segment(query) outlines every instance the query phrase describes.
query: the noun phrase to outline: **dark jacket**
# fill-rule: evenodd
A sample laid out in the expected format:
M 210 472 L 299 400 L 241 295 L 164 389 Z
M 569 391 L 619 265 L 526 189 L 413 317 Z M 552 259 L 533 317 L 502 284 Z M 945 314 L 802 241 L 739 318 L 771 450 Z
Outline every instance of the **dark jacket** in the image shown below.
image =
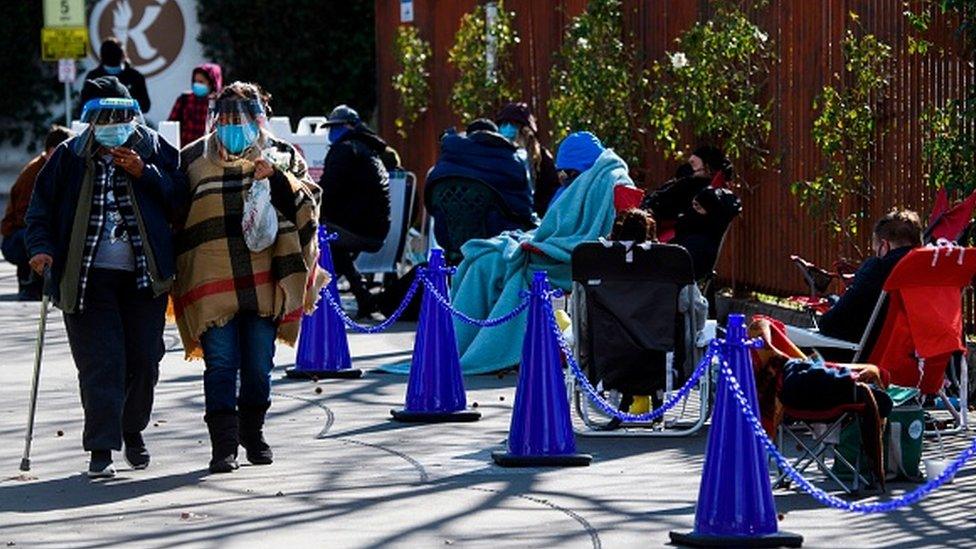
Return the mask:
M 706 210 L 706 214 L 700 214 L 691 205 L 679 216 L 675 224 L 675 234 L 670 243 L 685 247 L 692 257 L 696 279 L 704 279 L 710 276 L 714 270 L 725 234 L 730 224 L 742 212 L 742 203 L 736 195 L 725 189 L 706 189 L 694 196 Z
M 441 139 L 439 159 L 427 178 L 428 184 L 441 178 L 460 177 L 479 180 L 497 190 L 508 207 L 517 219 L 527 221 L 533 216 L 533 199 L 526 168 L 518 156 L 516 146 L 499 134 L 487 131 L 479 131 L 464 136 L 449 130 Z
M 867 259 L 856 272 L 853 281 L 835 305 L 820 318 L 819 323 L 820 333 L 832 337 L 852 342 L 859 342 L 863 335 L 884 285 L 894 266 L 912 249 L 911 245 L 890 250 L 883 258 L 874 257 Z
M 124 67 L 120 73 L 116 75 L 111 75 L 105 71 L 101 64 L 87 74 L 85 78 L 89 80 L 105 76 L 115 76 L 128 89 L 130 96 L 138 102 L 142 113 L 147 113 L 151 107 L 151 103 L 146 84 L 145 77 L 138 71 L 134 69 L 126 62 Z
M 89 217 L 79 218 L 78 213 L 90 211 L 90 197 L 96 148 L 90 129 L 59 145 L 38 175 L 26 219 L 27 223 L 26 240 L 30 257 L 42 253 L 53 257 L 51 298 L 67 312 L 74 312 L 77 303 L 61 303 L 62 284 L 78 283 L 80 272 L 65 273 L 70 254 L 76 262 L 83 246 Z M 185 177 L 179 169 L 179 152 L 154 131 L 141 125 L 125 145 L 134 149 L 146 163 L 140 180 L 130 181 L 133 201 L 144 243 L 148 243 L 147 255 L 154 290 L 158 294 L 168 290 L 175 272 L 175 259 L 171 222 L 186 205 L 189 197 L 188 187 Z M 89 200 L 86 204 L 81 198 L 87 188 Z
M 552 153 L 545 148 L 541 148 L 541 155 L 540 164 L 534 175 L 534 194 L 533 198 L 535 211 L 540 218 L 544 217 L 550 203 L 560 184 Z
M 390 229 L 390 218 L 391 208 L 388 172 L 381 157 L 388 147 L 383 140 L 363 125 L 344 134 L 338 142 L 331 145 L 324 161 L 323 171 L 319 184 L 322 190 L 321 222 L 336 225 L 359 236 L 381 241 L 385 239 Z
M 675 222 L 679 216 L 689 208 L 693 199 L 703 190 L 711 185 L 712 177 L 687 175 L 687 170 L 691 167 L 682 166 L 674 178 L 666 182 L 658 189 L 648 194 L 642 204 L 642 208 L 649 210 L 658 224 L 659 233 L 662 232 L 662 224 L 666 229 Z

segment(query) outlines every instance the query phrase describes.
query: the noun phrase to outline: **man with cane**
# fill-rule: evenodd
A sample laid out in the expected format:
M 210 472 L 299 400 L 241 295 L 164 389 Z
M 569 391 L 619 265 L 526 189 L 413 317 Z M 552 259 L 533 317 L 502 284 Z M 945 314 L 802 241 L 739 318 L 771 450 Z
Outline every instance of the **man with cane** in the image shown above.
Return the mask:
M 179 152 L 145 125 L 137 102 L 115 77 L 102 77 L 86 82 L 82 91 L 82 122 L 90 124 L 83 133 L 58 146 L 38 176 L 27 216 L 26 240 L 32 268 L 40 274 L 49 269 L 50 283 L 46 289 L 52 302 L 62 309 L 73 358 L 77 367 L 84 415 L 83 447 L 91 453 L 88 476 L 94 478 L 115 476 L 111 451 L 125 449 L 125 459 L 135 469 L 147 468 L 150 458 L 141 434 L 149 422 L 159 365 L 164 349 L 162 340 L 167 296 L 174 274 L 174 251 L 170 221 L 188 200 L 187 184 L 179 169 Z

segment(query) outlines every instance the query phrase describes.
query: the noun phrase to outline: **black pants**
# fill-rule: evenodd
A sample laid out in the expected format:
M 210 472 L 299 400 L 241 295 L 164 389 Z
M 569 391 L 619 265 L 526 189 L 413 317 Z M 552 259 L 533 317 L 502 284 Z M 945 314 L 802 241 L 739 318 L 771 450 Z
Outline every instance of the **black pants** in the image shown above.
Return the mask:
M 346 278 L 350 286 L 350 290 L 361 305 L 369 293 L 362 276 L 356 268 L 354 263 L 360 252 L 375 252 L 382 248 L 383 241 L 358 235 L 335 225 L 327 224 L 327 229 L 338 234 L 338 239 L 330 242 L 330 248 L 337 277 L 341 276 Z
M 77 368 L 84 415 L 83 447 L 87 451 L 121 449 L 122 433 L 140 433 L 148 424 L 153 403 L 154 389 L 159 373 L 159 363 L 164 353 L 162 334 L 165 322 L 166 296 L 153 297 L 151 290 L 136 288 L 135 273 L 114 270 L 92 269 L 86 286 L 83 312 L 64 315 L 71 352 Z

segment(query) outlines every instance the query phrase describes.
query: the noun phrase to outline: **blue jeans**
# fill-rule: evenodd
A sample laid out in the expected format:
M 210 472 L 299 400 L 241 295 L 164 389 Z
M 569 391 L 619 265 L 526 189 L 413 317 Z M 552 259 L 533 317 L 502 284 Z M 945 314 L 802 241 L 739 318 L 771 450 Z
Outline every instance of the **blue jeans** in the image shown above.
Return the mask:
M 200 340 L 205 359 L 204 388 L 207 413 L 226 411 L 233 411 L 239 407 L 266 407 L 270 401 L 270 389 L 277 328 L 275 321 L 247 312 L 238 314 L 222 327 L 212 327 L 202 334 Z M 240 378 L 240 389 L 238 394 L 238 374 Z

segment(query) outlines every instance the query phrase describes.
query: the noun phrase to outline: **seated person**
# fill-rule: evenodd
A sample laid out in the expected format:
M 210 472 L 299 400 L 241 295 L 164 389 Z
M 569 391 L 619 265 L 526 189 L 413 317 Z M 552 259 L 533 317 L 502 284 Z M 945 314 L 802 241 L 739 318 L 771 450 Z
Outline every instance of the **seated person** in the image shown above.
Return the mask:
M 730 162 L 718 147 L 704 145 L 695 149 L 689 158 L 687 163 L 679 167 L 674 178 L 666 182 L 658 189 L 647 194 L 641 207 L 651 212 L 657 223 L 659 236 L 663 242 L 669 242 L 673 235 L 674 226 L 679 216 L 690 208 L 692 200 L 703 190 L 709 187 L 721 188 L 726 186 L 734 176 L 734 171 Z
M 43 151 L 29 162 L 20 173 L 10 191 L 9 198 L 0 228 L 3 239 L 0 249 L 4 258 L 11 263 L 17 266 L 17 273 L 19 289 L 18 300 L 40 300 L 42 291 L 43 281 L 29 266 L 29 257 L 25 239 L 26 227 L 25 216 L 31 199 L 36 177 L 58 145 L 73 135 L 69 129 L 55 125 L 50 130 L 45 139 Z
M 866 260 L 856 272 L 853 280 L 836 304 L 819 319 L 820 334 L 856 343 L 861 340 L 886 280 L 894 267 L 911 249 L 922 245 L 922 224 L 917 213 L 907 210 L 892 210 L 876 223 L 872 236 L 872 250 L 876 256 Z M 831 352 L 831 358 L 836 354 Z
M 474 318 L 491 318 L 510 313 L 521 300 L 520 293 L 528 287 L 535 271 L 546 271 L 553 287 L 567 289 L 571 287 L 570 262 L 572 251 L 579 242 L 592 241 L 609 233 L 616 215 L 614 207 L 614 189 L 621 185 L 633 186 L 627 164 L 612 150 L 603 148 L 596 137 L 587 132 L 579 132 L 564 138 L 558 154 L 566 154 L 562 148 L 575 149 L 580 161 L 577 165 L 590 167 L 576 176 L 574 181 L 550 207 L 538 228 L 528 232 L 516 231 L 506 232 L 494 238 L 471 240 L 463 246 L 463 259 L 453 280 L 451 295 L 455 308 Z M 496 327 L 482 329 L 455 322 L 462 369 L 466 373 L 488 373 L 511 367 L 520 361 L 526 318 L 524 314 Z
M 742 211 L 742 204 L 738 197 L 728 189 L 706 187 L 695 196 L 689 208 L 678 217 L 675 224 L 674 236 L 669 243 L 680 245 L 687 249 L 692 258 L 696 280 L 701 280 L 709 277 L 714 269 L 725 233 L 731 223 Z
M 549 206 L 550 208 L 581 173 L 587 171 L 599 155 L 598 152 L 603 150 L 603 146 L 599 139 L 588 132 L 580 132 L 572 135 L 579 136 L 575 139 L 564 141 L 565 146 L 561 145 L 557 153 L 555 164 L 559 183 L 559 187 L 554 191 Z
M 764 346 L 751 350 L 761 419 L 764 428 L 771 439 L 776 440 L 776 433 L 784 415 L 784 406 L 795 410 L 810 411 L 825 411 L 849 404 L 863 404 L 863 409 L 859 414 L 862 447 L 867 455 L 873 477 L 883 488 L 885 477 L 882 444 L 885 421 L 892 409 L 893 402 L 884 389 L 887 384 L 886 374 L 876 366 L 868 364 L 836 364 L 806 357 L 786 336 L 784 324 L 766 317 L 756 316 L 749 326 L 749 336 L 762 338 Z
M 488 236 L 494 236 L 506 230 L 523 229 L 534 225 L 532 192 L 525 167 L 518 155 L 516 146 L 501 135 L 493 122 L 486 119 L 479 119 L 470 124 L 465 133 L 460 134 L 451 129 L 442 136 L 440 143 L 440 153 L 435 165 L 427 177 L 427 186 L 446 178 L 465 178 L 481 181 L 497 191 L 510 212 L 511 218 L 494 218 L 489 221 Z
M 391 203 L 388 172 L 383 160 L 388 150 L 387 144 L 361 121 L 357 112 L 346 105 L 340 105 L 331 112 L 326 123 L 329 128 L 328 138 L 330 143 L 319 184 L 323 191 L 320 223 L 340 236 L 330 245 L 337 276 L 345 276 L 357 301 L 357 316 L 366 317 L 376 310 L 376 305 L 361 274 L 356 269 L 354 262 L 360 252 L 375 252 L 381 249 L 390 229 Z
M 527 165 L 530 179 L 530 185 L 533 190 L 533 200 L 535 212 L 541 217 L 545 214 L 553 195 L 560 184 L 552 153 L 540 143 L 536 119 L 525 102 L 506 104 L 496 116 L 495 121 L 499 127 L 499 132 L 517 146 L 520 156 Z

